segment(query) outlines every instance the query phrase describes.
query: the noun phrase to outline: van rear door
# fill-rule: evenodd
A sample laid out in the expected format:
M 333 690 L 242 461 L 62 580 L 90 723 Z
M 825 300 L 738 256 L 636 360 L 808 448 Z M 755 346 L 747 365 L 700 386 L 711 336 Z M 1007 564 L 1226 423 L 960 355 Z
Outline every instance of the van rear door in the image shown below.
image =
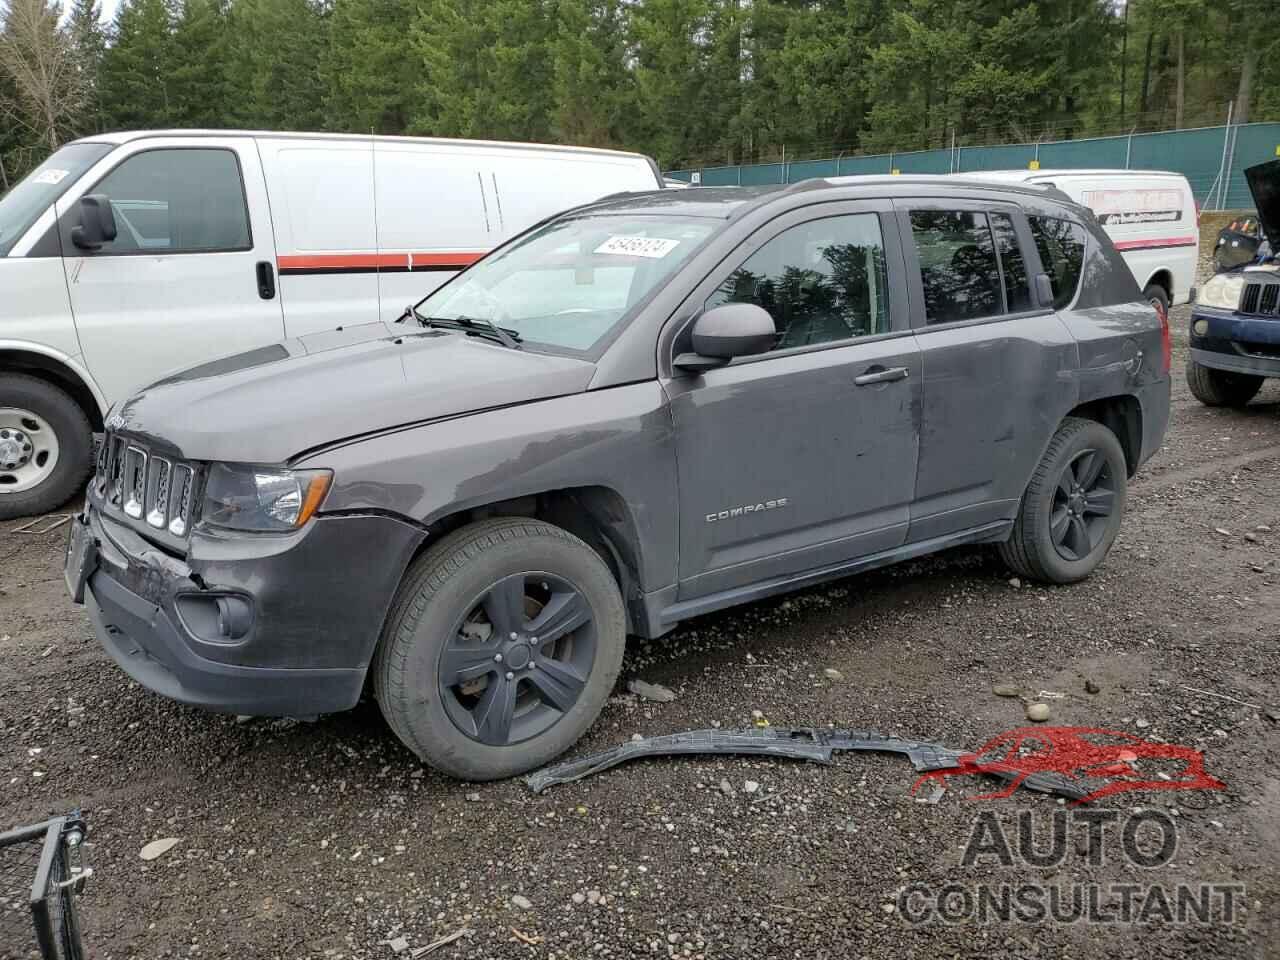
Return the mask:
M 200 136 L 143 138 L 124 145 L 102 161 L 56 204 L 68 291 L 85 364 L 109 400 L 116 401 L 172 371 L 215 358 L 275 342 L 283 337 L 282 313 L 275 280 L 275 248 L 258 154 L 250 138 Z M 108 198 L 117 236 L 92 249 L 77 245 L 72 231 L 81 224 L 80 197 L 93 194 Z

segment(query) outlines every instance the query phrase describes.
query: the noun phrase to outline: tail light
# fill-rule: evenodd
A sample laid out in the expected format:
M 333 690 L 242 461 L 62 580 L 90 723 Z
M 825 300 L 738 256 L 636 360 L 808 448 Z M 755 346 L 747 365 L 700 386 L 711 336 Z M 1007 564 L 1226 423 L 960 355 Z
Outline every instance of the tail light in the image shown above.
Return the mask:
M 1171 334 L 1168 311 L 1163 302 L 1154 299 L 1153 304 L 1161 323 L 1161 337 L 1163 372 L 1167 375 L 1171 372 L 1172 362 L 1172 353 Z

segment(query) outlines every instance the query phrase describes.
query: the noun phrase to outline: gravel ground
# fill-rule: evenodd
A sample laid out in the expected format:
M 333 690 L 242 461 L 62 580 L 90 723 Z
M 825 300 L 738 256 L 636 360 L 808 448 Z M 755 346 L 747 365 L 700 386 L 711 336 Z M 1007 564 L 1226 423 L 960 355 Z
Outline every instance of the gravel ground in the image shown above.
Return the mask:
M 1049 700 L 1055 724 L 1111 727 L 1205 750 L 1207 770 L 1227 784 L 1222 791 L 1125 793 L 1097 804 L 1126 816 L 1139 807 L 1166 811 L 1177 825 L 1177 855 L 1149 870 L 1126 861 L 1117 830 L 1104 834 L 1101 865 L 1092 863 L 1078 826 L 1060 864 L 961 862 L 975 826 L 993 815 L 1006 827 L 1028 814 L 1039 846 L 1048 846 L 1057 800 L 1025 792 L 995 802 L 972 799 L 992 784 L 960 777 L 935 804 L 915 802 L 911 766 L 898 757 L 842 755 L 832 767 L 778 760 L 699 758 L 640 762 L 534 797 L 518 782 L 479 785 L 451 782 L 422 767 L 388 732 L 373 704 L 313 723 L 232 719 L 177 706 L 130 683 L 94 642 L 84 612 L 67 600 L 58 567 L 65 529 L 37 537 L 0 526 L 0 825 L 16 825 L 80 806 L 91 825 L 93 876 L 82 905 L 90 957 L 371 958 L 403 956 L 463 927 L 471 933 L 430 953 L 431 957 L 1106 957 L 1280 957 L 1280 740 L 1275 719 L 1280 675 L 1280 384 L 1272 382 L 1246 411 L 1209 410 L 1194 401 L 1176 377 L 1173 424 L 1164 449 L 1131 487 L 1129 512 L 1113 553 L 1091 581 L 1062 589 L 1015 583 L 988 550 L 964 549 L 691 622 L 660 641 L 634 644 L 616 694 L 577 752 L 686 728 L 750 726 L 755 710 L 775 724 L 868 727 L 971 749 L 1025 721 L 1020 701 L 993 695 L 997 682 L 1066 694 Z M 1236 916 L 1203 923 L 911 923 L 894 904 L 903 886 L 1038 884 L 1054 888 L 1126 882 L 1174 890 L 1178 883 L 1243 883 Z M 674 703 L 645 703 L 625 692 L 625 678 L 638 676 L 676 690 Z M 142 845 L 169 836 L 180 842 L 153 862 L 139 859 Z

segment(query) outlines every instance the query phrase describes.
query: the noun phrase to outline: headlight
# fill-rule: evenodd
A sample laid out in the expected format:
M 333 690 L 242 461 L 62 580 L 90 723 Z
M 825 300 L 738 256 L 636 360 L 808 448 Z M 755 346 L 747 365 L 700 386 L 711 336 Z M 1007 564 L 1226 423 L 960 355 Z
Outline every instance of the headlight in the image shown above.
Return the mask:
M 316 511 L 328 489 L 332 476 L 328 470 L 291 470 L 216 463 L 209 470 L 202 516 L 204 521 L 215 526 L 250 532 L 287 532 L 301 527 Z
M 1217 274 L 1211 278 L 1197 291 L 1196 302 L 1203 305 L 1232 310 L 1237 310 L 1244 285 L 1244 277 L 1239 274 Z

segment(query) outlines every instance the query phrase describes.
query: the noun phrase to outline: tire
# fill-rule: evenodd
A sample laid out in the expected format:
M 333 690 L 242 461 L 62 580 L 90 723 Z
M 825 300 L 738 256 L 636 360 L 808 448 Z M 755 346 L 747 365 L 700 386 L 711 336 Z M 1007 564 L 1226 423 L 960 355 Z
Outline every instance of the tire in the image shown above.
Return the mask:
M 442 772 L 464 780 L 481 781 L 511 777 L 543 765 L 573 745 L 598 717 L 621 669 L 626 635 L 624 608 L 619 588 L 607 564 L 587 544 L 560 528 L 529 518 L 505 518 L 476 522 L 444 538 L 410 565 L 387 620 L 373 666 L 374 693 L 386 720 L 401 741 L 421 759 Z M 553 635 L 556 610 L 586 610 L 591 617 L 546 644 L 527 642 L 539 624 Z M 516 702 L 507 740 L 492 736 L 501 724 L 485 725 L 486 703 L 505 704 L 504 695 Z M 520 589 L 519 641 L 504 629 L 502 599 Z M 557 684 L 568 675 L 579 687 L 557 705 L 544 691 L 569 690 Z M 451 664 L 463 664 L 467 681 L 450 686 Z M 581 603 L 575 607 L 563 599 L 576 593 Z M 506 653 L 500 666 L 494 652 Z
M 1060 584 L 1071 583 L 1088 577 L 1107 554 L 1121 525 L 1127 494 L 1127 465 L 1123 449 L 1112 431 L 1095 421 L 1067 416 L 1056 431 L 1023 496 L 1010 539 L 998 547 L 1002 559 L 1015 572 L 1030 579 Z M 1085 458 L 1090 450 L 1099 461 L 1097 485 L 1087 499 L 1065 497 L 1066 490 L 1087 466 Z M 1064 514 L 1066 518 L 1067 543 L 1054 542 Z M 1073 506 L 1083 514 L 1077 527 L 1070 512 Z M 1076 530 L 1088 535 L 1087 543 L 1076 540 Z M 1104 515 L 1097 512 L 1105 501 L 1110 510 Z
M 1259 391 L 1265 378 L 1260 376 L 1220 370 L 1202 365 L 1188 358 L 1186 366 L 1186 379 L 1191 392 L 1199 401 L 1208 406 L 1223 406 L 1241 408 L 1247 405 Z
M 1155 283 L 1147 285 L 1143 291 L 1143 297 L 1154 305 L 1157 301 L 1161 306 L 1166 315 L 1170 307 L 1170 297 L 1164 287 Z
M 23 374 L 2 374 L 0 378 L 0 520 L 47 513 L 61 506 L 83 489 L 92 465 L 93 441 L 91 426 L 84 412 L 67 393 L 43 380 Z M 51 447 L 37 443 L 35 450 L 37 457 L 42 453 L 53 463 L 46 473 L 34 459 L 10 469 L 17 459 L 6 461 L 7 456 L 22 456 L 24 447 L 31 453 L 30 438 L 37 435 L 47 443 L 50 432 L 53 439 Z

